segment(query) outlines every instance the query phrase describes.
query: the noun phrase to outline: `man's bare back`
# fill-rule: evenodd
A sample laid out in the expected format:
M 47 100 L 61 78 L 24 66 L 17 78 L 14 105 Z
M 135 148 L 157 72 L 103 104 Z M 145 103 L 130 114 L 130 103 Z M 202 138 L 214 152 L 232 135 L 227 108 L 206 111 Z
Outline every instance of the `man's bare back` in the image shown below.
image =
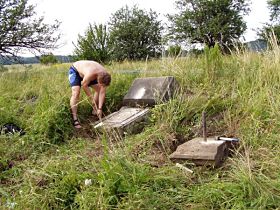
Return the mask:
M 81 77 L 84 78 L 86 76 L 88 79 L 93 80 L 97 79 L 97 75 L 102 72 L 106 72 L 105 68 L 103 66 L 96 62 L 95 61 L 81 60 L 82 61 L 77 61 L 73 63 L 73 65 L 77 70 Z

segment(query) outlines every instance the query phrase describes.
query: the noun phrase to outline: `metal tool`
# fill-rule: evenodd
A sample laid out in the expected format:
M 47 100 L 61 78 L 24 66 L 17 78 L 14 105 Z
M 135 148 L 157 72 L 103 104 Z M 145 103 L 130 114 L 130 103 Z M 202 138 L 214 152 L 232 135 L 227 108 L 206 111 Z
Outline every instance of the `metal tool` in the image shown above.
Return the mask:
M 232 138 L 219 136 L 218 135 L 217 140 L 219 140 L 231 142 L 239 142 L 239 139 L 237 138 Z
M 206 121 L 206 114 L 204 110 L 202 113 L 202 123 L 203 133 L 203 137 L 204 141 L 207 141 L 207 136 Z

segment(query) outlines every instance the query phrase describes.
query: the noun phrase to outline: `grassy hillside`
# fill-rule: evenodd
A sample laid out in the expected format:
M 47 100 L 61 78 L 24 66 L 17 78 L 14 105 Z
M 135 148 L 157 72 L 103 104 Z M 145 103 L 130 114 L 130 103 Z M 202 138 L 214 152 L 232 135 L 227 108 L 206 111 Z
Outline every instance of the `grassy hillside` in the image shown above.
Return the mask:
M 107 67 L 112 74 L 113 80 L 106 97 L 106 114 L 113 112 L 121 106 L 121 101 L 135 77 L 141 77 L 169 75 L 175 76 L 181 88 L 174 98 L 167 103 L 155 106 L 148 124 L 142 133 L 120 139 L 105 135 L 101 136 L 96 134 L 89 124 L 95 120 L 90 116 L 91 107 L 84 93 L 79 108 L 79 116 L 84 127 L 81 131 L 74 131 L 72 126 L 69 105 L 70 89 L 67 79 L 67 74 L 70 64 L 60 64 L 52 66 L 11 66 L 8 71 L 0 71 L 0 125 L 11 121 L 25 129 L 27 135 L 21 136 L 17 135 L 11 136 L 0 135 L 0 206 L 4 209 L 277 209 L 280 205 L 280 120 L 279 110 L 280 106 L 280 52 L 277 46 L 274 50 L 261 54 L 244 53 L 239 52 L 231 56 L 222 56 L 216 48 L 199 57 L 169 58 L 146 62 L 133 62 L 115 63 Z M 209 135 L 221 135 L 234 136 L 241 139 L 241 145 L 232 157 L 228 158 L 221 168 L 196 167 L 189 162 L 183 164 L 193 170 L 194 174 L 186 174 L 167 158 L 179 144 L 200 135 L 201 113 L 204 109 L 208 113 Z M 132 70 L 131 74 L 124 70 Z

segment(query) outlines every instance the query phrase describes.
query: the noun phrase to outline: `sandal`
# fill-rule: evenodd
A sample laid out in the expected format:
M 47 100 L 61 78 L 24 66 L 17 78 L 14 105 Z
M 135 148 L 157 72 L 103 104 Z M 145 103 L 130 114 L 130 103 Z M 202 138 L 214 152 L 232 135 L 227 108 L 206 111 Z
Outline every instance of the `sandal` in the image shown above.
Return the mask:
M 76 128 L 81 128 L 81 125 L 79 121 L 77 120 L 79 119 L 77 119 L 73 121 L 73 126 Z

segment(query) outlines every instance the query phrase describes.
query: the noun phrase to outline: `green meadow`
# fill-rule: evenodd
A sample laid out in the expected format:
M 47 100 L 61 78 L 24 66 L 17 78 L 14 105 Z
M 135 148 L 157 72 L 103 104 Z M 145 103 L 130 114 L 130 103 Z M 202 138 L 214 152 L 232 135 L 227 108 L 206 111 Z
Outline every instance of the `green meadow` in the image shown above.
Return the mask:
M 21 66 L 5 66 L 0 69 L 0 126 L 11 121 L 27 131 L 25 135 L 0 135 L 0 205 L 2 209 L 208 209 L 279 209 L 280 203 L 280 49 L 275 45 L 272 50 L 261 53 L 255 53 L 239 51 L 231 55 L 222 55 L 217 48 L 206 50 L 203 55 L 184 57 L 168 57 L 150 61 L 113 63 L 105 67 L 112 73 L 112 82 L 107 92 L 104 111 L 106 115 L 119 109 L 123 98 L 135 78 L 155 76 L 174 76 L 181 87 L 174 97 L 166 103 L 157 105 L 153 108 L 147 125 L 141 133 L 120 138 L 105 134 L 101 135 L 97 134 L 91 125 L 95 121 L 91 115 L 91 105 L 83 92 L 78 111 L 83 128 L 78 131 L 73 129 L 69 103 L 71 91 L 68 82 L 68 70 L 71 64 L 57 64 L 49 66 L 35 65 Z M 195 166 L 187 160 L 183 165 L 194 171 L 191 175 L 179 169 L 168 157 L 175 150 L 177 145 L 201 135 L 201 112 L 206 110 L 209 135 L 220 135 L 233 136 L 240 139 L 240 145 L 228 159 L 218 168 Z

